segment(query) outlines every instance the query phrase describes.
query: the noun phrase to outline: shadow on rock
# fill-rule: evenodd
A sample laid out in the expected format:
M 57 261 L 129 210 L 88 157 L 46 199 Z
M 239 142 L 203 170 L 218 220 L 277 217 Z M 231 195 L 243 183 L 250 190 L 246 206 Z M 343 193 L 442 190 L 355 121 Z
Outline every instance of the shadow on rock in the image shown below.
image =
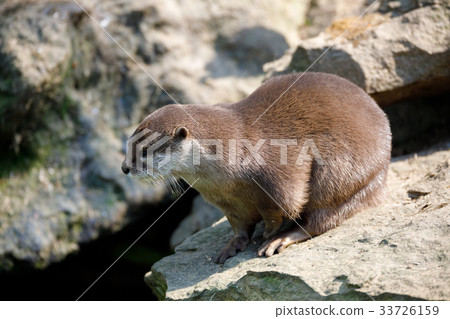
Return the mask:
M 241 30 L 229 38 L 219 34 L 215 42 L 216 57 L 205 67 L 209 72 L 211 77 L 216 78 L 231 76 L 245 77 L 263 74 L 263 64 L 281 57 L 289 47 L 283 35 L 273 30 L 258 26 L 259 27 L 248 28 Z
M 366 82 L 364 73 L 358 62 L 355 61 L 351 55 L 346 52 L 346 51 L 334 48 L 329 49 L 324 55 L 326 48 L 308 50 L 302 47 L 298 47 L 293 56 L 289 69 L 299 72 L 306 71 L 307 69 L 311 72 L 325 72 L 334 74 L 340 76 L 349 80 L 360 87 L 364 89 L 366 85 Z

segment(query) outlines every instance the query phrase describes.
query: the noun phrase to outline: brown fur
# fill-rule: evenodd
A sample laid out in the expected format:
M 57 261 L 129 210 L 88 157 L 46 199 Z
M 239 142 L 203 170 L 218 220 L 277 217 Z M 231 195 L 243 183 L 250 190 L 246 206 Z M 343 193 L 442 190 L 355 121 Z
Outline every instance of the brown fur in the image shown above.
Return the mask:
M 181 170 L 176 173 L 191 183 L 199 177 L 194 187 L 210 202 L 218 206 L 228 219 L 235 233 L 234 237 L 219 255 L 217 261 L 221 263 L 247 246 L 256 223 L 262 219 L 266 224 L 265 238 L 273 237 L 261 247 L 259 254 L 270 256 L 276 249 L 280 252 L 289 245 L 323 233 L 336 226 L 359 210 L 375 205 L 384 197 L 385 180 L 390 159 L 391 143 L 391 134 L 388 120 L 384 113 L 363 90 L 346 80 L 333 75 L 320 73 L 306 73 L 283 95 L 284 91 L 298 78 L 299 73 L 271 78 L 248 97 L 237 103 L 211 105 L 168 105 L 148 116 L 139 126 L 136 133 L 145 128 L 171 136 L 177 127 L 184 126 L 190 131 L 187 138 L 206 139 L 223 139 L 223 161 L 202 161 L 200 167 L 192 167 L 191 171 Z M 249 139 L 254 146 L 259 139 L 267 139 L 259 151 L 267 165 L 260 165 L 254 160 L 247 165 L 228 165 L 228 139 Z M 295 164 L 305 139 L 312 139 L 326 165 L 318 165 L 317 160 L 307 160 L 300 166 Z M 296 139 L 300 142 L 295 146 L 288 146 L 287 165 L 280 165 L 280 147 L 270 145 L 270 139 Z M 301 228 L 296 225 L 285 233 L 277 234 L 282 221 L 286 218 L 299 221 Z M 278 100 L 255 124 L 251 124 L 281 95 Z M 238 157 L 241 161 L 249 153 L 244 147 Z M 198 121 L 198 126 L 186 113 Z

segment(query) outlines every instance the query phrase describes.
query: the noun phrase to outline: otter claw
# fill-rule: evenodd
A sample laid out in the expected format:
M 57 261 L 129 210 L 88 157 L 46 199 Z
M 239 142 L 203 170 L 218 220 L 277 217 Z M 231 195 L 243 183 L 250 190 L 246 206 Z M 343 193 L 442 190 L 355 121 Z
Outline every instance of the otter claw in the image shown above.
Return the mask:
M 306 232 L 302 229 L 295 229 L 281 234 L 274 238 L 263 243 L 263 244 L 258 250 L 258 256 L 264 256 L 268 257 L 272 256 L 275 252 L 280 253 L 286 249 L 289 246 L 295 243 L 302 242 L 312 237 Z
M 220 264 L 224 264 L 227 259 L 236 255 L 236 249 L 232 250 L 231 250 L 227 247 L 225 247 L 218 255 L 215 260 L 215 263 Z
M 261 257 L 265 255 L 266 257 L 270 257 L 276 252 L 280 253 L 291 244 L 287 242 L 282 238 L 277 238 L 275 239 L 266 241 L 258 250 L 258 256 Z
M 218 255 L 215 260 L 215 263 L 222 264 L 230 257 L 232 257 L 236 255 L 238 250 L 243 251 L 245 250 L 249 242 L 249 238 L 246 236 L 235 235 L 229 242 L 221 251 Z

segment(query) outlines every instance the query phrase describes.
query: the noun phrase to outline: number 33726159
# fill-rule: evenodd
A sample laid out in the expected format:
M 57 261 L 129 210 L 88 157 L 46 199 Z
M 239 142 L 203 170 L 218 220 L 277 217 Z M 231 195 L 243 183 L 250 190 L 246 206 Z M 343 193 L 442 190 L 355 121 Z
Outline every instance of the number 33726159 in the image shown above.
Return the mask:
M 438 315 L 439 311 L 439 307 L 437 306 L 425 306 L 419 305 L 417 306 L 380 306 L 380 315 L 413 315 L 411 316 L 418 315 Z

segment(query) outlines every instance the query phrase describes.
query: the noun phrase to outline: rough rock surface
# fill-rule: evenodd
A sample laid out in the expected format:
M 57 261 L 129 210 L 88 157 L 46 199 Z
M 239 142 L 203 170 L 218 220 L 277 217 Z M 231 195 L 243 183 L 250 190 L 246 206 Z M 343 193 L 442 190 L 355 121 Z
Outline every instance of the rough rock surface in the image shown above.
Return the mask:
M 421 155 L 393 159 L 388 175 L 389 198 L 385 205 L 358 213 L 337 228 L 306 242 L 288 247 L 282 254 L 266 258 L 258 258 L 256 252 L 262 242 L 261 227 L 257 230 L 257 235 L 247 250 L 228 260 L 222 267 L 211 261 L 232 235 L 231 228 L 225 219 L 190 237 L 177 247 L 174 255 L 167 257 L 156 263 L 145 277 L 145 281 L 159 299 L 178 300 L 184 299 L 195 300 L 411 300 L 421 299 L 434 300 L 450 300 L 449 242 L 450 210 L 449 202 L 450 176 L 450 144 L 446 144 L 445 150 Z
M 14 269 L 15 264 L 23 263 L 41 268 L 61 259 L 79 248 L 79 243 L 95 239 L 103 232 L 114 232 L 136 217 L 137 208 L 144 204 L 160 202 L 166 196 L 163 188 L 151 189 L 123 175 L 120 169 L 126 138 L 142 118 L 157 108 L 173 101 L 146 73 L 152 76 L 179 102 L 209 103 L 241 99 L 260 84 L 263 63 L 279 57 L 285 48 L 293 43 L 292 38 L 303 19 L 307 2 L 277 1 L 275 5 L 270 1 L 217 1 L 211 2 L 199 1 L 79 1 L 96 21 L 92 20 L 74 1 L 8 1 L 0 3 L 0 137 L 1 156 L 0 163 L 0 269 Z M 100 25 L 140 64 L 134 63 L 124 51 L 102 31 Z
M 350 17 L 335 21 L 323 32 L 316 37 L 301 41 L 295 51 L 291 50 L 279 60 L 268 64 L 265 68 L 271 74 L 303 71 L 312 66 L 308 71 L 318 71 L 332 73 L 345 77 L 364 89 L 375 98 L 380 105 L 387 105 L 406 98 L 447 92 L 450 85 L 450 4 L 445 1 L 401 1 L 384 1 L 378 12 L 371 13 L 358 20 L 358 16 Z M 338 40 L 337 40 L 347 29 L 349 30 Z M 327 49 L 336 41 L 332 48 Z
M 307 12 L 306 21 L 305 25 L 300 29 L 300 37 L 304 39 L 316 36 L 330 25 L 333 21 L 348 17 L 349 16 L 358 16 L 368 8 L 368 12 L 374 12 L 379 8 L 382 1 L 378 1 L 369 9 L 374 0 L 370 1 L 362 0 L 315 0 L 310 2 L 309 8 Z

